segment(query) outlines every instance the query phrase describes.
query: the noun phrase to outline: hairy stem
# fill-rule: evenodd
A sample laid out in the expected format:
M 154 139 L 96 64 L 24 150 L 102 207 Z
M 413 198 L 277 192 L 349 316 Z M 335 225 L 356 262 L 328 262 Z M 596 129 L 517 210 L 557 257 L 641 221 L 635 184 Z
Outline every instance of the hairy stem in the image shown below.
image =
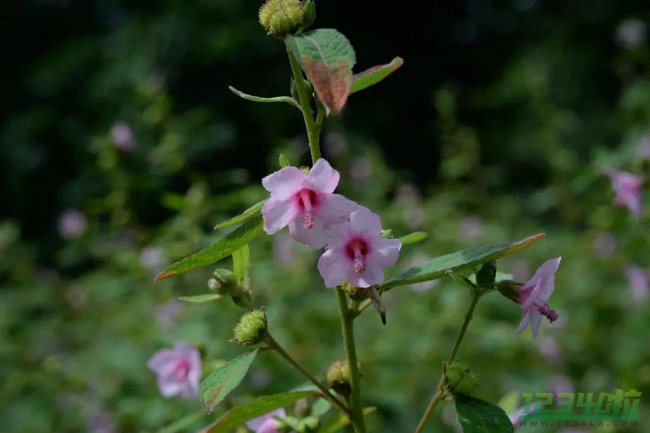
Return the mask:
M 366 433 L 361 396 L 360 381 L 358 367 L 358 362 L 355 343 L 353 322 L 354 318 L 349 312 L 347 298 L 345 293 L 342 289 L 337 287 L 336 291 L 339 304 L 339 309 L 346 352 L 350 375 L 350 384 L 352 392 L 351 399 L 351 403 L 352 417 L 351 421 L 356 433 Z
M 312 160 L 313 164 L 321 157 L 319 141 L 320 127 L 314 119 L 312 109 L 310 103 L 310 96 L 303 78 L 301 67 L 285 41 L 285 43 L 299 99 L 307 132 Z
M 446 387 L 446 368 L 454 359 L 457 353 L 468 328 L 469 324 L 472 319 L 474 310 L 482 294 L 480 291 L 475 291 L 473 295 L 469 308 L 462 326 L 453 348 L 446 362 L 443 366 L 443 373 L 438 384 L 434 395 L 415 430 L 415 433 L 420 433 L 433 412 L 440 401 L 444 400 L 447 394 Z
M 347 407 L 336 397 L 316 378 L 310 373 L 300 364 L 272 337 L 270 333 L 267 333 L 267 342 L 270 348 L 277 352 L 282 357 L 298 370 L 312 383 L 320 390 L 323 396 L 327 400 L 348 416 L 351 416 L 350 409 Z

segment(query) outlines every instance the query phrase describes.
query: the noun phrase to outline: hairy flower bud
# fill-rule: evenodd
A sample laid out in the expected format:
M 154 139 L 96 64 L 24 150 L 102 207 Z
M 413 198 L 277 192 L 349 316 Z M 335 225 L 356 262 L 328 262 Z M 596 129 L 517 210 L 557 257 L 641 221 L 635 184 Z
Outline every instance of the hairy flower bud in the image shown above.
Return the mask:
M 327 369 L 326 376 L 327 382 L 331 388 L 332 388 L 338 393 L 345 396 L 350 394 L 351 390 L 350 381 L 350 373 L 348 361 L 336 361 Z
M 237 278 L 234 273 L 226 269 L 216 269 L 213 273 L 213 277 L 208 282 L 208 287 L 213 291 L 220 294 L 226 295 L 231 294 L 232 290 L 238 286 Z
M 264 311 L 258 310 L 253 310 L 243 315 L 234 330 L 234 336 L 236 341 L 245 345 L 252 345 L 261 342 L 262 338 L 265 334 L 267 327 L 267 321 Z
M 447 366 L 446 371 L 447 385 L 452 392 L 465 395 L 469 395 L 479 386 L 478 375 L 474 375 L 469 368 L 457 361 L 456 361 Z
M 303 21 L 304 14 L 302 6 L 299 0 L 268 0 L 261 8 L 259 12 L 259 21 L 262 26 L 269 34 L 276 35 L 283 35 L 295 29 L 301 25 Z

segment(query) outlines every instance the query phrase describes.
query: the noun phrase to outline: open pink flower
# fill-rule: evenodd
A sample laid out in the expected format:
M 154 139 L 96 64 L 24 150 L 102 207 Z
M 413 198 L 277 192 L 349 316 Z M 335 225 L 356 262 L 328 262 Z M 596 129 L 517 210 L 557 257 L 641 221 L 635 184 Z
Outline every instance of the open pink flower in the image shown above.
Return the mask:
M 402 241 L 395 239 L 381 239 L 381 222 L 379 217 L 361 205 L 357 210 L 351 213 L 349 222 L 333 226 L 328 235 L 329 250 L 322 255 L 318 263 L 318 269 L 327 287 L 335 287 L 346 281 L 356 287 L 365 288 L 382 282 L 384 277 L 382 268 L 391 266 L 397 261 Z
M 547 317 L 551 323 L 558 319 L 559 315 L 556 311 L 550 308 L 546 302 L 554 291 L 555 279 L 555 274 L 561 261 L 561 257 L 546 261 L 542 266 L 541 265 L 530 280 L 523 285 L 518 296 L 518 302 L 524 313 L 522 320 L 516 333 L 520 335 L 530 322 L 533 338 L 537 338 L 538 330 L 542 320 L 542 316 Z
M 246 422 L 246 427 L 255 433 L 280 433 L 278 427 L 280 423 L 273 417 L 284 418 L 287 416 L 283 408 L 273 411 L 259 417 Z
M 177 342 L 173 349 L 162 349 L 155 353 L 153 357 L 147 363 L 149 369 L 156 373 L 158 386 L 163 396 L 168 397 L 176 395 L 186 398 L 191 398 L 196 397 L 198 393 L 201 371 L 201 361 L 199 351 L 193 347 L 182 342 Z
M 326 242 L 325 231 L 328 226 L 346 221 L 351 212 L 356 208 L 357 204 L 339 194 L 332 194 L 338 184 L 340 176 L 338 172 L 332 168 L 328 162 L 321 158 L 316 163 L 308 174 L 295 167 L 286 167 L 266 177 L 262 181 L 264 188 L 271 193 L 271 197 L 265 204 L 262 210 L 265 231 L 269 234 L 275 233 L 288 225 L 291 234 L 296 241 L 306 244 L 316 249 L 324 246 Z
M 616 195 L 613 203 L 617 206 L 626 206 L 633 215 L 638 216 L 642 213 L 641 197 L 641 190 L 643 182 L 641 178 L 630 173 L 613 169 L 608 167 L 604 169 L 604 173 L 610 178 L 613 190 L 615 191 Z

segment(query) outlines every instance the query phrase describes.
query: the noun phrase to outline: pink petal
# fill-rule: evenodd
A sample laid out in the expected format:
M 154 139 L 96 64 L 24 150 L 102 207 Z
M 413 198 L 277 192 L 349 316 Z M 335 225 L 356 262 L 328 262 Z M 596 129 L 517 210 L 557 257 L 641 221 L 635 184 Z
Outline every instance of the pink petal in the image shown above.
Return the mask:
M 389 267 L 395 264 L 398 258 L 402 243 L 397 239 L 384 239 L 380 238 L 372 241 L 370 252 L 366 258 L 368 263 L 383 267 Z
M 541 324 L 542 320 L 542 314 L 537 311 L 532 311 L 528 314 L 530 314 L 531 328 L 533 334 L 533 338 L 536 339 L 538 335 L 538 330 Z
M 539 286 L 536 290 L 536 294 L 531 297 L 544 301 L 548 300 L 554 290 L 555 280 L 555 274 L 559 267 L 561 261 L 561 257 L 547 260 L 543 265 L 539 267 L 530 281 L 534 281 L 539 280 Z
M 345 223 L 330 225 L 326 226 L 324 232 L 327 244 L 330 249 L 336 249 L 343 248 L 350 238 L 350 222 L 343 222 Z
M 271 193 L 275 197 L 281 200 L 285 200 L 293 196 L 296 192 L 302 188 L 303 182 L 307 177 L 307 174 L 295 167 L 286 167 L 269 175 L 262 179 L 262 183 L 265 189 Z
M 351 213 L 358 208 L 357 204 L 341 195 L 337 194 L 323 194 L 321 197 L 323 201 L 319 208 L 315 217 L 322 220 L 326 225 L 343 223 L 347 221 Z
M 339 172 L 333 169 L 326 159 L 321 158 L 313 166 L 307 178 L 307 183 L 316 190 L 322 193 L 332 193 L 336 188 L 339 182 L 340 176 Z
M 177 357 L 174 351 L 170 349 L 161 349 L 154 354 L 147 363 L 148 368 L 154 372 L 159 372 L 164 370 L 168 365 L 174 361 Z
M 382 283 L 384 278 L 383 270 L 378 266 L 372 265 L 368 263 L 366 266 L 366 270 L 362 273 L 358 273 L 354 272 L 348 276 L 348 281 L 351 285 L 356 287 L 365 288 Z
M 521 321 L 516 333 L 518 335 L 525 330 L 528 325 L 530 320 L 530 316 L 529 311 L 525 310 Z
M 269 423 L 269 421 L 273 421 L 274 428 L 277 424 L 277 421 L 273 419 L 273 417 L 286 418 L 286 413 L 284 409 L 281 408 L 263 415 L 257 418 L 251 420 L 245 423 L 247 428 L 257 433 L 261 433 L 264 425 Z
M 360 205 L 359 208 L 350 214 L 350 222 L 352 230 L 366 237 L 379 237 L 381 234 L 381 222 L 379 216 L 373 213 L 368 209 Z
M 326 287 L 335 287 L 341 284 L 347 280 L 349 274 L 354 273 L 352 262 L 347 258 L 342 250 L 334 250 L 330 249 L 321 256 L 318 262 L 318 269 L 320 274 L 324 280 Z
M 305 228 L 303 222 L 298 219 L 291 222 L 289 225 L 290 234 L 296 241 L 307 245 L 314 249 L 319 249 L 326 245 L 325 227 L 322 221 L 315 220 L 312 228 L 310 229 Z
M 282 200 L 273 196 L 263 205 L 262 213 L 264 220 L 264 229 L 266 233 L 273 234 L 285 227 L 292 221 L 295 219 L 298 213 L 298 208 L 294 205 L 290 199 Z

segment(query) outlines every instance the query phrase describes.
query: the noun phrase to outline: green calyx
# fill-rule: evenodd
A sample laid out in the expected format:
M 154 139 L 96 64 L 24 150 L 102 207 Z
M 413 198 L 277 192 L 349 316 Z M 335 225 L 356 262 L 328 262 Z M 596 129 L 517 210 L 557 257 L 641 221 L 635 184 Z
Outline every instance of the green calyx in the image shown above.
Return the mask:
M 266 332 L 267 326 L 267 320 L 264 311 L 258 310 L 253 310 L 243 315 L 234 330 L 234 336 L 236 341 L 245 345 L 252 345 L 261 342 Z
M 349 395 L 351 391 L 350 382 L 350 373 L 348 361 L 336 361 L 327 369 L 326 376 L 327 382 L 331 388 L 341 395 Z
M 454 393 L 469 395 L 478 387 L 479 383 L 478 375 L 473 374 L 469 368 L 457 361 L 455 361 L 446 367 L 446 373 L 447 387 Z
M 271 35 L 282 35 L 286 34 L 302 25 L 304 16 L 303 7 L 299 0 L 268 0 L 261 8 L 259 12 L 259 21 L 263 28 Z

